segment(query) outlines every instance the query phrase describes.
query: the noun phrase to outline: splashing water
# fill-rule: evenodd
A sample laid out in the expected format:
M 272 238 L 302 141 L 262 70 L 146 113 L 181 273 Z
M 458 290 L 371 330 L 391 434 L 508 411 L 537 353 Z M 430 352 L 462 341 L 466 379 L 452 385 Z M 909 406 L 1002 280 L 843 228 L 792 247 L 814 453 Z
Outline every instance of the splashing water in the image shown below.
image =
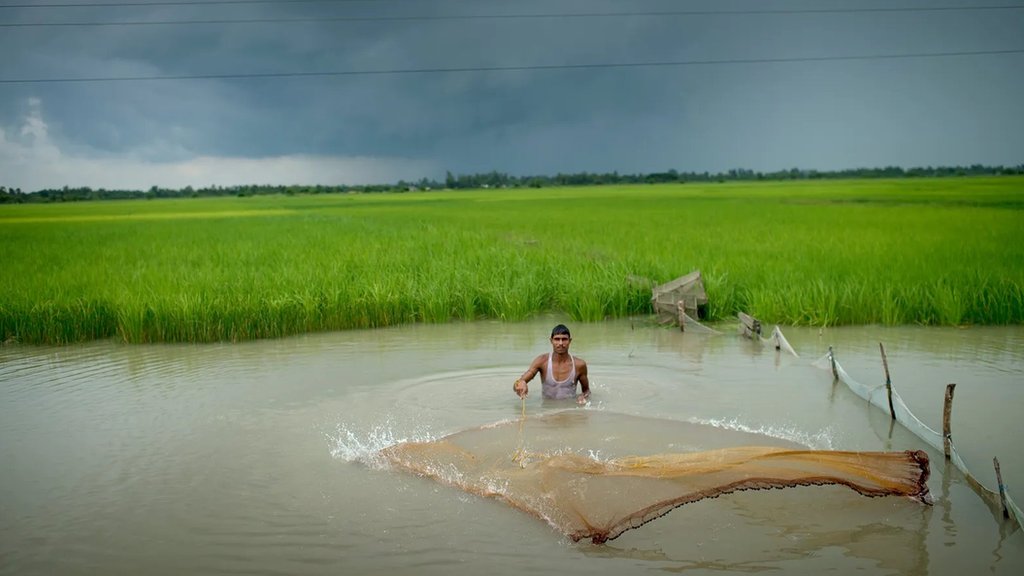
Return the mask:
M 434 436 L 427 430 L 417 430 L 406 436 L 401 436 L 396 432 L 397 426 L 389 417 L 384 424 L 378 425 L 364 431 L 356 429 L 345 423 L 338 423 L 333 432 L 325 432 L 324 435 L 328 441 L 330 453 L 333 458 L 351 462 L 358 462 L 374 468 L 381 468 L 386 467 L 386 463 L 380 458 L 380 451 L 388 447 L 407 442 L 426 442 L 434 440 Z
M 823 429 L 813 433 L 791 427 L 771 426 L 762 425 L 756 427 L 745 424 L 736 419 L 704 419 L 695 418 L 687 420 L 692 423 L 711 426 L 722 429 L 756 434 L 793 442 L 818 450 L 830 450 L 834 449 L 833 441 L 835 432 L 830 428 Z

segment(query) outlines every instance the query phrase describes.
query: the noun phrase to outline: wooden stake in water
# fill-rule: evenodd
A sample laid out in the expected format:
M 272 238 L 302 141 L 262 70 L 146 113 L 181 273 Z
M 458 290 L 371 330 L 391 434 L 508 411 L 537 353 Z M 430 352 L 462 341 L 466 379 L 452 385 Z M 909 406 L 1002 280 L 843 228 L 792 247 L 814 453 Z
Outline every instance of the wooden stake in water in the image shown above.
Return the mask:
M 832 346 L 829 346 L 829 357 L 831 365 L 832 372 L 835 380 L 839 380 L 839 378 L 837 370 Z
M 1000 503 L 1004 518 L 1009 518 L 1009 510 L 1006 502 L 1005 489 L 1001 475 L 1000 465 L 998 459 L 994 456 L 993 460 L 997 481 Z
M 883 364 L 886 381 L 886 387 L 891 418 L 895 421 L 896 417 L 893 405 L 891 380 L 887 363 L 887 359 L 884 347 L 880 341 L 879 345 L 880 347 Z
M 943 413 L 943 440 L 944 454 L 946 459 L 950 459 L 951 445 L 951 412 L 955 386 L 955 383 L 949 383 L 946 388 Z

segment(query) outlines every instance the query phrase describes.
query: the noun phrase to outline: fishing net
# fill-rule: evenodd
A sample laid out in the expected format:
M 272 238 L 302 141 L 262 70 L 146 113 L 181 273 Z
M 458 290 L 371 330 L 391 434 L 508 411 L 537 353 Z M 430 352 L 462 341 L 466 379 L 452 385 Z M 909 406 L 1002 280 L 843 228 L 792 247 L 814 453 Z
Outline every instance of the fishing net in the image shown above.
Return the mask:
M 851 377 L 835 358 L 831 349 L 826 355 L 814 363 L 815 366 L 832 370 L 835 378 L 847 385 L 850 390 L 876 407 L 885 411 L 890 412 L 889 397 L 889 390 L 884 383 L 872 387 L 860 382 Z M 913 413 L 896 390 L 892 388 L 891 393 L 893 413 L 897 422 L 930 445 L 940 451 L 944 451 L 944 436 L 928 426 Z M 999 493 L 987 488 L 969 470 L 966 463 L 960 455 L 954 443 L 950 439 L 949 456 L 950 462 L 963 473 L 968 483 L 992 509 L 1001 508 Z M 1003 497 L 1006 505 L 1006 513 L 1019 526 L 1024 520 L 1024 515 L 1014 500 L 1004 491 Z
M 588 539 L 599 544 L 664 515 L 676 507 L 736 491 L 816 485 L 844 485 L 866 496 L 903 495 L 928 503 L 928 458 L 924 452 L 849 452 L 808 450 L 799 444 L 770 437 L 701 425 L 584 410 L 570 410 L 524 420 L 516 420 L 458 432 L 434 441 L 402 443 L 382 450 L 381 455 L 391 464 L 480 496 L 496 498 L 543 520 L 574 541 Z
M 789 353 L 795 357 L 799 357 L 795 350 L 790 344 L 783 334 L 780 327 L 776 325 L 767 339 L 762 336 L 762 326 L 760 321 L 750 315 L 740 312 L 737 317 L 740 320 L 739 333 L 745 337 L 763 345 L 770 345 L 779 351 Z
M 783 334 L 780 328 L 777 325 L 773 330 L 769 339 L 762 339 L 762 343 L 773 345 L 776 349 L 790 354 L 795 357 L 799 357 L 798 355 Z
M 680 312 L 680 318 L 683 323 L 685 332 L 713 335 L 718 335 L 722 333 L 702 324 L 684 312 Z

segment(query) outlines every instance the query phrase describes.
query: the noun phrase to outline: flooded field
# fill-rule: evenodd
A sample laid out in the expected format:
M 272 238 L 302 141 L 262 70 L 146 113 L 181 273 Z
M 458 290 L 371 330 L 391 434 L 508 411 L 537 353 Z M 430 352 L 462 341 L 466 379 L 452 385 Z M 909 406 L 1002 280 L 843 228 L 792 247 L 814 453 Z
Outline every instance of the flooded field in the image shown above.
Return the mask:
M 732 494 L 687 505 L 603 545 L 572 542 L 538 519 L 500 503 L 384 466 L 373 455 L 400 440 L 433 439 L 456 431 L 520 417 L 523 407 L 510 388 L 535 355 L 551 349 L 546 338 L 557 317 L 519 323 L 481 322 L 339 332 L 235 344 L 126 345 L 103 342 L 64 347 L 4 346 L 0 353 L 0 574 L 171 574 L 517 574 L 527 571 L 614 574 L 645 572 L 711 573 L 781 569 L 789 573 L 866 570 L 876 574 L 1019 574 L 1024 567 L 1024 534 L 998 519 L 936 451 L 860 399 L 816 364 L 831 344 L 846 371 L 863 383 L 884 383 L 878 344 L 884 342 L 894 385 L 913 411 L 930 426 L 940 430 L 945 384 L 957 383 L 951 428 L 960 453 L 985 485 L 996 487 L 991 458 L 1000 457 L 1004 481 L 1018 500 L 1024 497 L 1024 458 L 1017 442 L 1024 436 L 1024 328 L 782 328 L 799 358 L 739 338 L 728 323 L 719 335 L 700 335 L 652 326 L 645 320 L 574 324 L 572 351 L 590 365 L 593 401 L 585 408 L 529 396 L 526 419 L 558 411 L 592 411 L 644 418 L 645 425 L 619 430 L 565 429 L 566 443 L 583 447 L 615 435 L 653 449 L 714 443 L 715 433 L 745 432 L 821 450 L 925 450 L 931 458 L 931 507 L 900 497 L 866 498 L 844 487 L 810 487 Z M 673 438 L 674 422 L 698 424 L 706 437 Z

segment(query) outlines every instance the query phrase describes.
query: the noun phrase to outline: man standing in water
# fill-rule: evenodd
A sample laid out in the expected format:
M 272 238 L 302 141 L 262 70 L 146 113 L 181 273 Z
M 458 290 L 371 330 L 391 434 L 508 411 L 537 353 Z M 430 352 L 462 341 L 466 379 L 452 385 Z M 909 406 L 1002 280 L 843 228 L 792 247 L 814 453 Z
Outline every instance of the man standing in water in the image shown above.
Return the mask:
M 566 399 L 575 397 L 578 404 L 583 405 L 590 399 L 590 389 L 586 362 L 581 358 L 571 356 L 568 351 L 571 341 L 570 331 L 565 325 L 559 324 L 553 328 L 550 339 L 553 352 L 537 356 L 528 369 L 514 384 L 513 391 L 524 399 L 528 392 L 527 384 L 539 372 L 541 376 L 543 398 L 551 399 Z M 581 393 L 576 395 L 576 383 L 579 382 Z

